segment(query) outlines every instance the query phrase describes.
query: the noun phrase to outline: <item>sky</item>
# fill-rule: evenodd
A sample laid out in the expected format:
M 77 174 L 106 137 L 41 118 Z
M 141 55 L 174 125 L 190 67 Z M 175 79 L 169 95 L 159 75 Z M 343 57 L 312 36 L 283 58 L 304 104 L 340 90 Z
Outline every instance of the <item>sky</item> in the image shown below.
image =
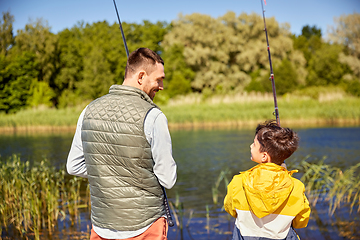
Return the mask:
M 109 24 L 118 23 L 118 22 L 113 0 L 0 0 L 0 9 L 2 13 L 8 11 L 14 16 L 13 32 L 16 36 L 17 29 L 24 29 L 26 24 L 41 18 L 47 22 L 53 33 L 57 33 L 67 28 L 71 28 L 79 22 L 90 23 L 106 20 Z M 261 0 L 175 0 L 159 0 L 155 1 L 141 0 L 115 0 L 120 16 L 121 22 L 134 23 L 141 24 L 143 20 L 147 20 L 153 23 L 160 21 L 170 22 L 177 19 L 180 13 L 184 15 L 195 13 L 199 13 L 209 15 L 215 18 L 222 16 L 229 11 L 234 11 L 238 16 L 241 12 L 262 14 Z M 267 0 L 267 5 L 264 5 L 266 17 L 274 17 L 280 24 L 285 23 L 290 23 L 290 31 L 299 36 L 303 27 L 307 25 L 314 26 L 321 29 L 324 38 L 326 37 L 328 26 L 334 25 L 334 18 L 346 14 L 360 13 L 360 0 L 303 0 L 299 1 L 291 0 Z

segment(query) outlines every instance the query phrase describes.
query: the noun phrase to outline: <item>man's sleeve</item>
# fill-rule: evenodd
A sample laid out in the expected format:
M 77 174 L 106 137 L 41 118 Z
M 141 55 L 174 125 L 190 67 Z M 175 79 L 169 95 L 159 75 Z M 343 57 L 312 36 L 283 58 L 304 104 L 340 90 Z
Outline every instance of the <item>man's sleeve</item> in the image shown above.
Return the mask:
M 71 147 L 67 160 L 67 165 L 66 163 L 67 170 L 70 175 L 73 175 L 82 177 L 87 178 L 87 170 L 86 168 L 82 142 L 81 137 L 81 131 L 83 119 L 86 109 L 87 108 L 85 108 L 80 115 L 77 124 L 76 130 Z
M 168 123 L 166 118 L 164 114 L 157 108 L 152 108 L 149 112 L 146 117 L 144 123 L 144 129 L 146 137 L 151 146 L 151 149 L 154 161 L 154 166 L 153 170 L 159 181 L 161 185 L 168 189 L 172 188 L 176 182 L 177 176 L 176 172 L 177 168 L 176 164 L 172 156 L 172 145 L 171 138 L 168 127 Z

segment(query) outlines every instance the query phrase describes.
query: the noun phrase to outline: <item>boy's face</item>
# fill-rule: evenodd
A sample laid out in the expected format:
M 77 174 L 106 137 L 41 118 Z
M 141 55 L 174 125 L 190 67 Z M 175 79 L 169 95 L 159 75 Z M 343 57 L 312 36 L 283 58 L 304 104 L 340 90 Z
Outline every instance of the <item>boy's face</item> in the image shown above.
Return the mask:
M 268 162 L 268 157 L 269 157 L 267 153 L 265 152 L 260 152 L 260 144 L 258 140 L 257 141 L 257 136 L 255 136 L 254 141 L 250 146 L 251 150 L 251 160 L 257 163 L 263 163 Z

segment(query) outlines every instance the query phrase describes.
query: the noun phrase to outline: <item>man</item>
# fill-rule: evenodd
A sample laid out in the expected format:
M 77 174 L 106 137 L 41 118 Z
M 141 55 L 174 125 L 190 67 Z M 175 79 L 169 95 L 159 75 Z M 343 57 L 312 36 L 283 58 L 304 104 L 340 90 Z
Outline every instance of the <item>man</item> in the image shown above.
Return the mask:
M 82 112 L 77 123 L 77 127 L 67 161 L 67 169 L 70 174 L 83 177 L 87 177 L 90 185 L 92 230 L 90 239 L 167 239 L 167 223 L 165 219 L 164 196 L 161 186 L 172 188 L 176 181 L 176 164 L 172 156 L 172 146 L 166 117 L 152 101 L 158 91 L 163 89 L 163 81 L 165 77 L 163 61 L 159 55 L 147 48 L 140 48 L 130 54 L 127 63 L 123 85 L 112 85 L 108 94 L 93 101 Z

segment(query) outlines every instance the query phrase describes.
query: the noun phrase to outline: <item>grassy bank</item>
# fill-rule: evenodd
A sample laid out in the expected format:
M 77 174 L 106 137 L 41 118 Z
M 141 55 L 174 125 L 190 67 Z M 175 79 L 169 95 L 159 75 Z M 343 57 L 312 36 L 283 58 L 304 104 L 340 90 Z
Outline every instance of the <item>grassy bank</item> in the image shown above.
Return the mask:
M 168 119 L 170 128 L 209 127 L 222 127 L 229 126 L 233 127 L 252 126 L 257 123 L 268 119 L 275 118 L 272 114 L 274 110 L 274 105 L 272 95 L 246 94 L 240 94 L 229 96 L 217 96 L 205 99 L 200 95 L 193 95 L 171 100 L 167 105 L 159 105 Z M 360 99 L 347 96 L 329 95 L 320 97 L 316 99 L 308 97 L 290 96 L 283 97 L 278 99 L 278 103 L 281 122 L 291 126 L 308 124 L 311 125 L 360 125 Z M 78 117 L 82 110 L 82 106 L 77 108 L 59 109 L 38 109 L 24 110 L 12 115 L 0 114 L 0 127 L 2 131 L 23 130 L 54 130 L 58 129 L 62 130 L 67 129 L 74 130 Z
M 79 218 L 79 208 L 88 207 L 89 201 L 88 195 L 81 197 L 80 194 L 81 183 L 87 180 L 77 177 L 70 177 L 66 175 L 64 169 L 57 170 L 44 160 L 34 166 L 30 166 L 29 162 L 22 162 L 18 156 L 15 155 L 0 165 L 0 240 L 2 235 L 3 230 L 7 232 L 15 229 L 13 238 L 27 238 L 27 233 L 34 233 L 35 240 L 40 238 L 40 232 L 45 231 L 51 236 L 57 225 L 59 220 L 63 221 L 69 219 L 72 227 Z
M 80 210 L 89 211 L 90 204 L 89 199 L 89 189 L 85 187 L 87 180 L 76 177 L 66 175 L 64 170 L 56 170 L 44 160 L 37 165 L 30 167 L 28 162 L 23 162 L 15 155 L 0 165 L 0 239 L 3 232 L 6 237 L 17 239 L 58 239 L 55 235 L 62 229 L 70 234 L 72 227 L 81 221 Z M 337 215 L 337 222 L 341 233 L 349 232 L 347 227 L 340 227 L 344 223 L 338 215 L 342 215 L 341 210 L 345 209 L 354 212 L 360 212 L 360 179 L 359 175 L 360 163 L 343 170 L 326 164 L 321 161 L 317 163 L 308 163 L 306 158 L 292 166 L 288 165 L 289 169 L 298 169 L 306 188 L 306 194 L 311 204 L 312 212 L 316 217 L 316 205 L 328 205 L 328 211 L 327 216 Z M 188 209 L 189 215 L 186 225 L 182 223 L 185 212 L 180 196 L 176 196 L 175 202 L 170 202 L 177 228 L 189 227 L 190 221 L 198 229 L 210 229 L 209 221 L 222 206 L 221 198 L 218 191 L 222 187 L 226 193 L 226 188 L 232 176 L 227 176 L 229 171 L 222 171 L 217 179 L 214 179 L 214 187 L 208 191 L 212 191 L 212 198 L 215 208 L 211 208 L 206 204 L 206 212 L 196 213 L 194 209 Z M 348 219 L 345 223 L 353 222 L 357 219 Z M 82 239 L 90 239 L 87 235 Z M 200 220 L 201 224 L 195 224 Z M 220 221 L 216 221 L 217 226 Z M 86 233 L 90 233 L 88 228 Z M 205 217 L 207 221 L 203 221 Z

